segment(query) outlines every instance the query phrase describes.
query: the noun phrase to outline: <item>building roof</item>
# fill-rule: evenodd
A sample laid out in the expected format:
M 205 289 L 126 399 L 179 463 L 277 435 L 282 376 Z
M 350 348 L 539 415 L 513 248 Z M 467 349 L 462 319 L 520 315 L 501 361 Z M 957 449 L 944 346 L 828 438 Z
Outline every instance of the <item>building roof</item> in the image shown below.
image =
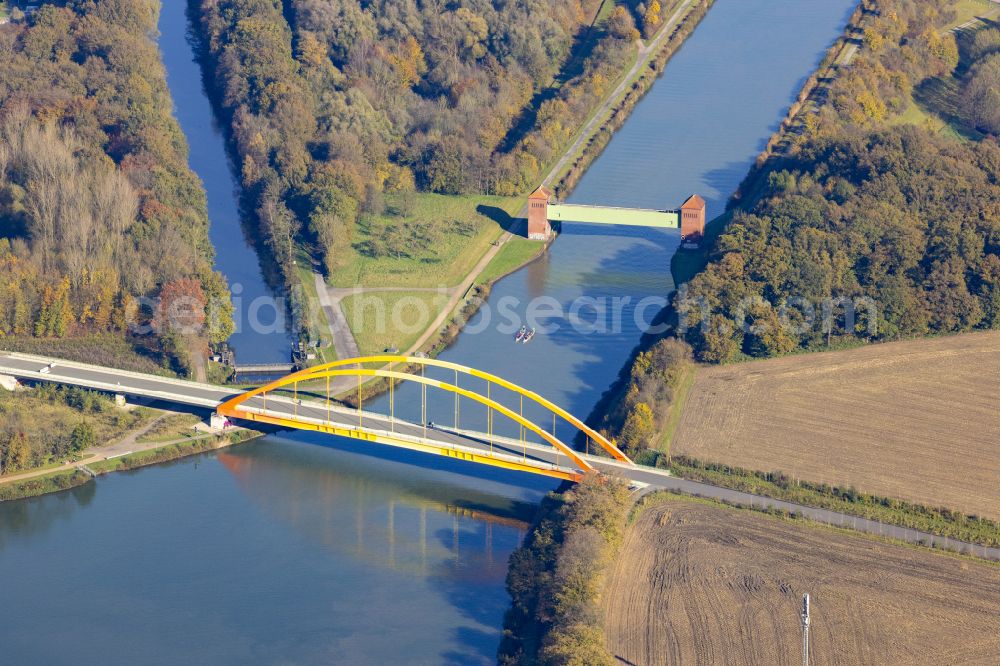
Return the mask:
M 528 199 L 543 199 L 548 200 L 552 197 L 552 192 L 543 185 L 537 188 L 534 192 L 529 195 Z
M 684 210 L 699 210 L 706 207 L 706 203 L 704 199 L 697 194 L 693 194 L 682 204 L 681 209 Z

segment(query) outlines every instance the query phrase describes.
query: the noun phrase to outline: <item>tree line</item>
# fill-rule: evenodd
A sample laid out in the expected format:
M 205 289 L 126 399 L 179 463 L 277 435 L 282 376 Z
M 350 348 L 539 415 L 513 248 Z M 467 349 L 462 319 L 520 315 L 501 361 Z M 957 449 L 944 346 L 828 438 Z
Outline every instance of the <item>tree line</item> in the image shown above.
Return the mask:
M 524 545 L 512 553 L 507 578 L 507 588 L 513 603 L 504 620 L 504 635 L 498 653 L 498 662 L 506 666 L 526 666 L 532 664 L 551 666 L 590 665 L 611 665 L 616 662 L 605 646 L 601 598 L 607 575 L 623 542 L 627 511 L 631 503 L 628 484 L 622 480 L 591 474 L 562 495 L 551 494 L 543 500 L 538 519 Z
M 157 296 L 165 286 L 187 279 L 196 282 L 205 300 L 220 303 L 222 310 L 208 336 L 224 340 L 232 329 L 225 278 L 213 272 L 205 196 L 197 177 L 188 168 L 185 140 L 174 118 L 159 53 L 149 36 L 155 32 L 158 4 L 150 0 L 72 0 L 61 6 L 46 3 L 30 19 L 0 27 L 0 269 L 0 335 L 65 337 L 105 332 L 125 333 L 128 324 L 143 316 L 138 307 L 140 299 Z M 166 330 L 156 344 L 181 355 L 178 341 Z
M 623 11 L 592 31 L 587 29 L 601 3 L 597 0 L 523 0 L 516 3 L 329 0 L 296 0 L 283 4 L 275 0 L 206 0 L 200 3 L 199 21 L 220 104 L 230 120 L 234 148 L 240 159 L 243 183 L 270 250 L 289 281 L 295 281 L 290 269 L 299 241 L 313 248 L 331 272 L 352 250 L 352 232 L 360 214 L 381 212 L 381 193 L 421 190 L 442 193 L 515 194 L 536 186 L 541 167 L 568 138 L 596 100 L 608 90 L 638 35 L 631 12 Z M 554 95 L 543 93 L 554 79 L 561 83 Z

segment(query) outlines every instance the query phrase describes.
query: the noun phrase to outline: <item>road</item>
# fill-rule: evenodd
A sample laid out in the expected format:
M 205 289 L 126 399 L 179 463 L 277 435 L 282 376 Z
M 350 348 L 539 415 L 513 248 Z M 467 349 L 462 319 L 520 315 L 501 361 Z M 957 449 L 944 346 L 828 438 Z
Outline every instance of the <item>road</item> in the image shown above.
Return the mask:
M 580 454 L 586 461 L 602 472 L 624 478 L 652 490 L 667 490 L 765 509 L 795 513 L 819 522 L 892 538 L 912 543 L 925 543 L 947 548 L 962 550 L 982 557 L 1000 560 L 1000 548 L 983 547 L 823 509 L 809 507 L 674 477 L 664 470 L 624 464 L 602 457 Z M 22 354 L 0 352 L 0 373 L 31 381 L 47 381 L 161 400 L 166 402 L 213 409 L 235 393 L 229 388 Z M 491 452 L 496 456 L 529 461 L 570 470 L 568 458 L 551 447 L 496 437 L 491 440 L 485 434 L 407 422 L 363 411 L 360 416 L 365 431 L 391 432 L 399 438 L 427 439 L 458 451 Z M 268 414 L 308 419 L 320 423 L 335 423 L 346 428 L 358 427 L 359 411 L 314 400 L 296 401 L 286 397 L 269 396 L 266 405 Z M 244 404 L 248 410 L 264 410 L 263 398 L 257 397 Z M 55 365 L 46 374 L 40 371 L 53 361 Z

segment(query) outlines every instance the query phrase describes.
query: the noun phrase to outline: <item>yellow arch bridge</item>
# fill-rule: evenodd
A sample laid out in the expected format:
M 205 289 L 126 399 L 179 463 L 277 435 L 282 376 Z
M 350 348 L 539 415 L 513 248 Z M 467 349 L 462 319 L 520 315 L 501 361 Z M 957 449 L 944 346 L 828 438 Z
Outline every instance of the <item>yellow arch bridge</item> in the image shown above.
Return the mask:
M 394 355 L 376 355 L 335 361 L 303 370 L 225 401 L 216 410 L 223 417 L 296 429 L 315 431 L 363 441 L 385 444 L 477 463 L 576 481 L 586 473 L 614 467 L 632 467 L 633 463 L 615 444 L 565 410 L 535 393 L 493 374 L 442 360 Z M 395 415 L 396 383 L 410 382 L 421 386 L 421 423 L 398 419 Z M 455 418 L 453 427 L 435 426 L 427 422 L 427 388 L 454 395 Z M 388 381 L 389 415 L 377 414 L 363 410 L 363 384 L 374 377 Z M 485 406 L 487 412 L 486 431 L 462 430 L 460 426 L 460 397 Z M 587 449 L 582 453 L 558 438 L 556 424 L 561 420 L 585 435 Z M 525 402 L 541 407 L 553 417 L 551 431 L 525 416 Z M 348 407 L 333 399 L 347 382 L 357 382 L 357 408 Z M 518 425 L 518 438 L 500 436 L 494 430 L 494 420 L 498 414 Z M 503 389 L 516 396 L 519 404 L 516 409 L 496 401 L 495 389 Z M 453 373 L 453 382 L 426 376 L 426 368 L 436 368 Z M 464 376 L 485 382 L 485 393 L 460 386 Z M 528 432 L 537 435 L 542 442 L 528 442 Z M 598 448 L 604 455 L 592 455 Z

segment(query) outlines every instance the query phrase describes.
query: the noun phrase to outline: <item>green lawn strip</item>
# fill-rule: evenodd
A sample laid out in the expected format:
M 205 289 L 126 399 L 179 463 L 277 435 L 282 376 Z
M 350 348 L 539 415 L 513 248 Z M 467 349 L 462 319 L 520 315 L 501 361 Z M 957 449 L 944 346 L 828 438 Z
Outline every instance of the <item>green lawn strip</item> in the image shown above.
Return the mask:
M 76 469 L 70 469 L 19 481 L 4 483 L 0 482 L 0 501 L 7 501 L 32 497 L 67 489 L 84 484 L 91 478 L 88 474 Z
M 329 278 L 330 283 L 339 287 L 453 287 L 463 280 L 490 246 L 503 232 L 503 227 L 516 212 L 519 200 L 514 198 L 486 196 L 456 196 L 426 193 L 412 195 L 412 210 L 398 215 L 392 212 L 400 209 L 403 195 L 386 195 L 387 213 L 376 216 L 368 216 L 357 223 L 353 236 L 350 257 Z M 394 256 L 391 250 L 381 256 L 372 256 L 366 245 L 381 240 L 390 228 L 409 224 L 430 229 L 431 242 L 424 248 L 413 249 L 412 243 L 405 249 L 409 256 Z
M 670 406 L 665 425 L 661 433 L 660 446 L 663 452 L 669 455 L 671 444 L 687 399 L 694 382 L 697 367 L 693 366 L 686 370 L 678 386 L 674 400 Z
M 252 430 L 241 429 L 224 434 L 207 434 L 181 442 L 173 442 L 160 447 L 97 462 L 88 466 L 93 472 L 100 474 L 116 471 L 127 470 L 167 461 L 195 454 L 213 450 L 225 443 L 235 444 L 245 442 L 262 434 Z
M 633 524 L 644 511 L 671 502 L 681 502 L 708 506 L 730 511 L 745 511 L 759 514 L 768 519 L 774 520 L 791 521 L 805 528 L 817 530 L 829 530 L 842 534 L 924 551 L 929 550 L 930 546 L 909 542 L 883 535 L 879 535 L 816 521 L 797 514 L 791 514 L 785 511 L 758 507 L 749 507 L 711 498 L 693 496 L 669 490 L 659 490 L 643 496 L 632 508 L 628 516 L 628 525 Z M 1000 562 L 976 557 L 953 550 L 932 548 L 943 555 L 960 558 L 967 558 L 993 566 L 1000 566 Z
M 792 479 L 778 472 L 766 473 L 719 464 L 707 463 L 676 456 L 669 463 L 669 468 L 676 476 L 808 506 L 818 507 L 889 524 L 987 546 L 1000 546 L 1000 524 L 984 518 L 969 516 L 944 508 L 934 508 L 895 499 L 866 494 L 856 490 Z M 664 460 L 657 461 L 662 467 Z
M 388 348 L 395 348 L 402 352 L 409 348 L 425 331 L 450 298 L 447 293 L 394 291 L 390 292 L 370 292 L 346 297 L 341 303 L 347 322 L 354 334 L 361 353 L 367 355 L 381 352 Z
M 309 339 L 313 341 L 321 341 L 321 345 L 317 350 L 316 364 L 330 362 L 338 359 L 337 354 L 333 341 L 330 323 L 317 293 L 313 271 L 307 254 L 301 249 L 295 268 L 300 281 L 305 299 L 305 322 Z
M 1000 11 L 1000 7 L 988 0 L 957 0 L 957 2 L 953 2 L 952 7 L 956 10 L 957 14 L 955 19 L 944 27 L 945 31 L 953 29 L 977 17 L 989 16 Z
M 515 237 L 510 239 L 498 252 L 475 280 L 474 284 L 479 285 L 489 284 L 515 271 L 541 254 L 545 247 L 544 242 Z

